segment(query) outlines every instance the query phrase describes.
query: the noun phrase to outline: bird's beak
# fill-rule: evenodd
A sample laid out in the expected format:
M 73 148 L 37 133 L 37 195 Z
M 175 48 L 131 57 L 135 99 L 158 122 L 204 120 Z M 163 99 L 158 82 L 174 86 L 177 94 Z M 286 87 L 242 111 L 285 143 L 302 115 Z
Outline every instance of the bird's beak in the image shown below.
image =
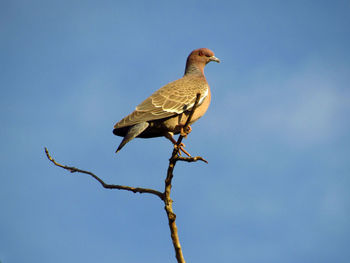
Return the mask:
M 208 58 L 210 59 L 208 60 L 213 61 L 219 63 L 220 63 L 220 61 L 217 57 L 213 56 L 212 56 Z

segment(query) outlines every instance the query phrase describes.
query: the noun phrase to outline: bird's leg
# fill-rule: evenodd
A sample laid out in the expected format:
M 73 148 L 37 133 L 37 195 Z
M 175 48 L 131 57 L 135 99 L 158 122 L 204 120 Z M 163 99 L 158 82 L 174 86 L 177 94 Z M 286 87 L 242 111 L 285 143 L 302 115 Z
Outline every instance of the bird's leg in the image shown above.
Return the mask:
M 191 126 L 189 125 L 188 125 L 186 130 L 185 131 L 183 126 L 182 125 L 180 132 L 181 136 L 185 137 L 186 139 L 187 137 L 187 136 L 192 130 Z
M 177 142 L 173 137 L 172 134 L 168 133 L 167 134 L 166 132 L 165 137 L 168 139 L 173 143 L 175 148 L 179 147 L 179 150 L 180 150 L 179 153 L 181 156 L 181 151 L 187 155 L 187 156 L 191 157 L 191 155 L 184 149 L 185 145 L 186 144 L 180 143 L 180 144 L 178 147 Z
M 189 124 L 186 129 L 185 131 L 184 126 L 184 124 L 181 124 L 183 115 L 185 114 L 183 113 L 182 112 L 179 116 L 178 125 L 180 128 L 180 132 L 181 136 L 185 137 L 186 139 L 187 137 L 187 136 L 192 130 L 191 126 Z

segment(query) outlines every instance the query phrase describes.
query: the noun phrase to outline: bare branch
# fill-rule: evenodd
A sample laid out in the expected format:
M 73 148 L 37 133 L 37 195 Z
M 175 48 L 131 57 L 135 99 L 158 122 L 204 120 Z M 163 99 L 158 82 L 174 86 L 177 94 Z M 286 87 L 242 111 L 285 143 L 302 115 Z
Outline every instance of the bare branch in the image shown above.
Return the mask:
M 187 157 L 177 156 L 178 157 L 174 157 L 179 161 L 191 162 L 202 161 L 206 163 L 207 163 L 209 162 L 200 156 L 191 157 Z
M 178 235 L 176 223 L 175 224 L 176 216 L 173 211 L 172 204 L 173 202 L 170 196 L 172 186 L 173 172 L 177 161 L 182 161 L 191 162 L 202 161 L 208 163 L 205 159 L 199 156 L 193 157 L 183 157 L 179 155 L 182 141 L 184 137 L 181 133 L 176 143 L 170 159 L 169 160 L 169 164 L 167 172 L 167 176 L 165 180 L 165 185 L 164 194 L 156 190 L 144 188 L 110 184 L 107 184 L 101 179 L 92 172 L 87 171 L 74 167 L 63 165 L 55 161 L 50 155 L 46 147 L 45 148 L 45 152 L 48 159 L 55 165 L 69 171 L 73 173 L 77 172 L 78 173 L 88 174 L 100 183 L 104 188 L 109 189 L 114 189 L 125 190 L 130 191 L 134 193 L 147 193 L 152 194 L 157 196 L 164 202 L 166 211 L 173 244 L 176 256 L 178 263 L 185 263 Z M 197 107 L 200 99 L 200 94 L 197 94 L 196 99 L 194 105 L 191 110 L 187 120 L 183 128 L 186 131 L 192 118 L 193 114 Z
M 93 173 L 88 171 L 83 170 L 73 167 L 63 165 L 55 161 L 50 155 L 46 147 L 45 148 L 45 152 L 47 157 L 51 162 L 57 166 L 69 171 L 72 173 L 76 173 L 75 172 L 87 174 L 91 176 L 99 182 L 104 188 L 109 189 L 114 189 L 125 190 L 130 191 L 134 193 L 146 193 L 153 194 L 157 196 L 162 200 L 164 199 L 164 194 L 158 191 L 157 190 L 144 188 L 136 187 L 125 186 L 121 185 L 107 184 L 101 179 Z
M 184 136 L 180 134 L 173 151 L 170 159 L 169 160 L 169 164 L 167 172 L 167 176 L 165 180 L 165 186 L 164 197 L 165 209 L 167 214 L 170 231 L 173 244 L 176 256 L 178 263 L 185 263 L 185 259 L 184 259 L 178 235 L 177 227 L 175 222 L 176 216 L 174 212 L 173 213 L 172 202 L 173 202 L 170 196 L 172 185 L 173 171 L 178 160 L 187 161 L 191 162 L 199 160 L 206 162 L 202 157 L 190 157 L 188 158 L 179 156 L 179 152 L 181 143 Z M 200 97 L 200 94 L 198 93 L 193 107 L 191 111 L 183 129 L 187 130 L 188 127 L 194 112 L 198 105 Z

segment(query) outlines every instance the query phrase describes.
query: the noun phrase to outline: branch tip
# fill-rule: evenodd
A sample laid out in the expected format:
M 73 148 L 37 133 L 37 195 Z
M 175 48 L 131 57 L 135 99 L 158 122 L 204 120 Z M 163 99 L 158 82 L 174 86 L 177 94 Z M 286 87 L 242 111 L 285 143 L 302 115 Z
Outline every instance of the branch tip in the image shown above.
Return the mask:
M 178 160 L 178 161 L 193 162 L 201 161 L 208 164 L 208 161 L 200 156 L 190 157 L 186 157 L 178 156 L 174 158 Z
M 100 178 L 96 175 L 94 173 L 77 168 L 63 165 L 55 161 L 50 155 L 46 147 L 45 148 L 45 152 L 47 157 L 53 164 L 66 170 L 70 172 L 71 173 L 80 173 L 87 174 L 91 176 L 101 184 L 104 188 L 108 189 L 112 189 L 125 190 L 130 191 L 134 193 L 145 193 L 152 194 L 157 196 L 162 200 L 164 200 L 164 194 L 156 190 L 138 187 L 134 187 L 126 186 L 121 185 L 107 184 Z

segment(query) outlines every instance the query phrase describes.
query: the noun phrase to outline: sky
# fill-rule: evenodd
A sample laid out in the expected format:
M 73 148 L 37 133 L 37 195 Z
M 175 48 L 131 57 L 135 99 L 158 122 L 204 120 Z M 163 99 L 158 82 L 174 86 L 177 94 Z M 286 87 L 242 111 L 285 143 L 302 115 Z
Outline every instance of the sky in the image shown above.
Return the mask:
M 93 172 L 108 183 L 151 188 L 162 191 L 172 145 L 164 138 L 132 140 L 116 156 L 115 151 L 122 138 L 112 135 L 113 125 L 133 110 L 135 106 L 163 85 L 182 77 L 187 56 L 192 50 L 202 47 L 210 48 L 222 62 L 208 64 L 205 71 L 212 93 L 212 102 L 206 115 L 193 125 L 191 134 L 184 141 L 188 152 L 205 157 L 210 163 L 178 163 L 174 172 L 172 195 L 183 253 L 187 262 L 300 263 L 347 262 L 350 256 L 350 121 L 350 1 L 256 1 L 107 1 L 0 1 L 0 145 L 0 263 L 75 262 L 176 262 L 163 204 L 156 196 L 104 189 L 88 175 L 70 173 L 49 163 L 44 153 L 44 146 L 58 162 Z

